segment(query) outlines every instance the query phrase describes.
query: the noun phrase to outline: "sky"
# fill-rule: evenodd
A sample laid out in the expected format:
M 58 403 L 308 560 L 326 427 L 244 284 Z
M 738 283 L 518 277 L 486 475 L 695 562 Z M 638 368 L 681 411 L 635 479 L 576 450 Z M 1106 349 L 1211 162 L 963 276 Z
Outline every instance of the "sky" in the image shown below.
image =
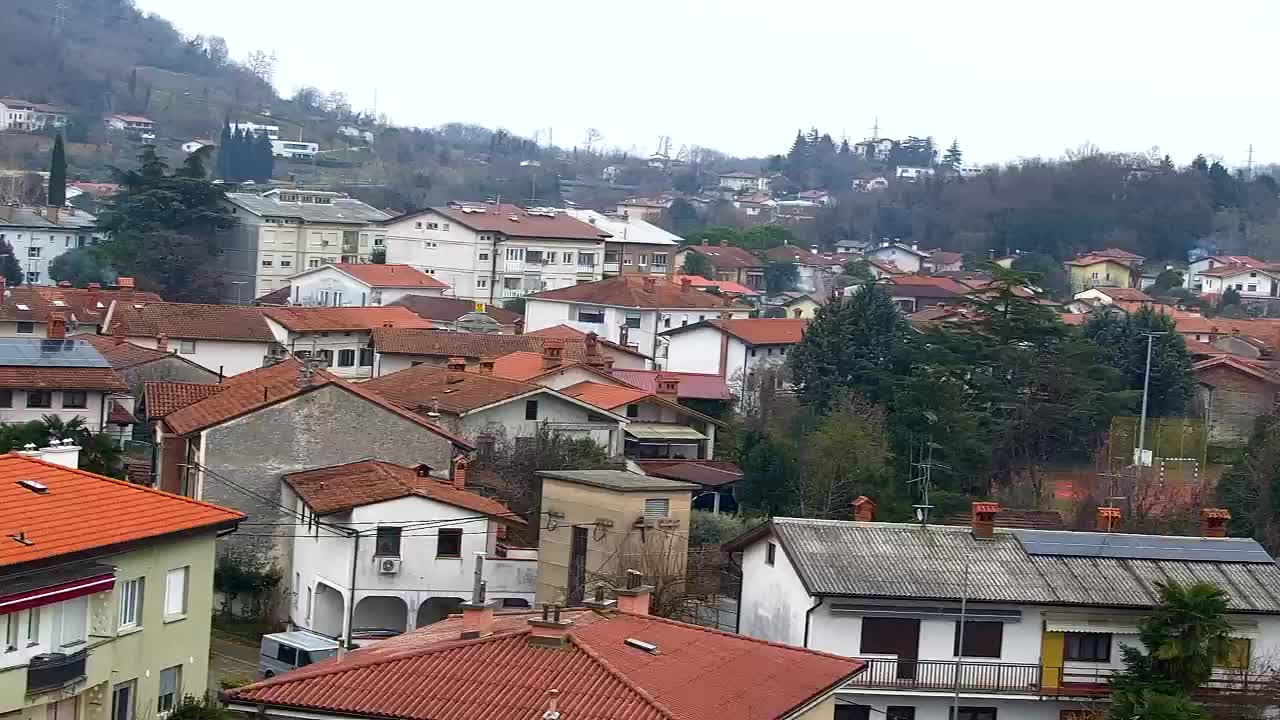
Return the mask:
M 1276 134 L 1280 95 L 1274 88 L 1274 33 L 1280 25 L 1280 3 L 1273 0 L 1071 0 L 904 0 L 872 3 L 861 0 L 815 0 L 797 5 L 756 0 L 566 0 L 469 2 L 454 0 L 309 0 L 304 3 L 221 0 L 216 6 L 187 0 L 134 0 L 140 9 L 166 17 L 184 33 L 223 35 L 235 60 L 260 49 L 278 54 L 275 85 L 285 97 L 304 85 L 346 92 L 355 108 L 387 113 L 395 124 L 424 126 L 463 121 L 503 129 L 566 147 L 582 144 L 588 127 L 598 129 L 606 146 L 648 154 L 665 135 L 675 147 L 697 145 L 744 157 L 787 152 L 798 128 L 812 127 L 852 142 L 868 137 L 877 118 L 882 137 L 934 136 L 942 147 L 957 139 L 969 164 L 1001 163 L 1031 156 L 1056 157 L 1087 142 L 1109 151 L 1146 151 L 1156 146 L 1184 165 L 1200 152 L 1243 167 L 1252 143 L 1255 163 L 1280 162 L 1280 138 Z

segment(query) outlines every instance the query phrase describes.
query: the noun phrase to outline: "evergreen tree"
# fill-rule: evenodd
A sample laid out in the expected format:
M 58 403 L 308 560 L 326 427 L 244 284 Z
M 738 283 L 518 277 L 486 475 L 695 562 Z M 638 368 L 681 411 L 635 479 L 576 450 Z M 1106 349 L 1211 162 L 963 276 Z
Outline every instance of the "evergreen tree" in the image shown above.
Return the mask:
M 1189 359 L 1182 336 L 1177 333 L 1173 319 L 1144 305 L 1137 311 L 1126 315 L 1097 311 L 1091 315 L 1084 328 L 1084 334 L 1097 348 L 1099 359 L 1120 373 L 1134 397 L 1133 411 L 1137 411 L 1146 374 L 1147 333 L 1163 333 L 1154 337 L 1152 346 L 1148 412 L 1152 417 L 1181 416 L 1187 408 L 1194 388 Z
M 238 183 L 249 179 L 248 170 L 248 160 L 246 151 L 247 147 L 246 136 L 242 129 L 237 128 L 231 139 L 229 168 L 230 176 L 229 181 Z
M 961 165 L 963 154 L 958 144 L 958 140 L 953 139 L 953 143 L 948 148 L 943 158 L 943 164 L 955 168 Z
M 53 145 L 47 198 L 47 206 L 61 208 L 66 204 L 66 163 L 63 139 L 62 135 L 58 134 Z
M 229 119 L 227 119 L 222 129 L 217 151 L 218 153 L 216 165 L 216 176 L 225 181 L 231 180 L 231 149 L 233 137 Z
M 255 180 L 259 183 L 265 183 L 270 181 L 273 173 L 274 165 L 274 159 L 272 141 L 266 133 L 262 132 L 256 139 L 253 152 L 254 160 Z
M 13 248 L 7 239 L 0 239 L 0 272 L 6 284 L 11 287 L 18 286 L 24 281 L 25 277 L 18 260 L 15 256 Z

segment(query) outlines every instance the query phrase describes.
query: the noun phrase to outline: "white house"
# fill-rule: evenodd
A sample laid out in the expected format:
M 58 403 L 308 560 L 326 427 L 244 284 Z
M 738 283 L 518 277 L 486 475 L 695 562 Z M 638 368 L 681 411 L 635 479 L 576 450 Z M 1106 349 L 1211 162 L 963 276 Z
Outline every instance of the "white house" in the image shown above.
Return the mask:
M 1183 278 L 1183 287 L 1196 292 L 1201 292 L 1202 281 L 1200 274 L 1206 271 L 1234 265 L 1254 267 L 1258 267 L 1266 264 L 1265 262 L 1249 256 L 1239 255 L 1208 255 L 1190 262 Z
M 768 192 L 770 187 L 770 177 L 757 173 L 742 170 L 719 174 L 719 186 L 734 192 Z
M 216 147 L 216 145 L 213 141 L 201 138 L 197 138 L 186 142 L 181 147 L 184 153 L 191 154 L 204 147 Z
M 409 467 L 373 459 L 336 465 L 285 474 L 282 503 L 306 518 L 305 531 L 293 540 L 289 617 L 296 626 L 335 637 L 345 634 L 354 573 L 354 605 L 351 613 L 355 629 L 401 632 L 443 619 L 471 594 L 477 562 L 481 562 L 487 597 L 502 607 L 529 607 L 536 591 L 537 550 L 508 549 L 501 539 L 505 527 L 526 523 L 501 503 L 465 488 L 465 461 L 456 462 L 453 478 L 434 477 L 427 466 Z
M 933 168 L 927 167 L 898 166 L 895 171 L 895 177 L 906 180 L 910 182 L 914 182 L 924 178 L 930 178 L 934 176 L 935 172 Z
M 665 342 L 659 340 L 659 333 L 665 330 L 719 317 L 724 314 L 739 318 L 748 318 L 752 308 L 735 304 L 732 300 L 694 289 L 691 280 L 684 278 L 679 285 L 655 276 L 626 275 L 541 293 L 527 297 L 525 309 L 525 329 L 529 332 L 557 325 L 565 325 L 585 333 L 594 333 L 601 338 L 636 350 L 651 357 L 660 365 L 665 357 Z
M 44 208 L 20 206 L 0 206 L 0 240 L 8 243 L 12 248 L 16 259 L 25 276 L 25 284 L 50 286 L 55 284 L 48 271 L 53 260 L 68 250 L 98 243 L 106 236 L 96 228 L 96 216 L 72 207 L 56 208 Z
M 274 157 L 297 159 L 312 159 L 319 153 L 319 143 L 297 140 L 272 140 L 272 153 Z
M 117 114 L 105 117 L 105 123 L 110 129 L 135 132 L 140 133 L 143 138 L 154 139 L 155 123 L 146 117 L 135 115 Z
M 410 266 L 400 264 L 336 263 L 305 270 L 288 278 L 289 300 L 291 305 L 344 307 L 349 306 L 376 306 L 389 305 L 407 295 L 418 295 L 441 297 L 449 286 L 433 277 Z
M 1121 667 L 1121 646 L 1138 646 L 1138 624 L 1159 601 L 1158 581 L 1210 581 L 1227 593 L 1235 641 L 1208 684 L 1217 699 L 1238 689 L 1245 673 L 1260 670 L 1280 652 L 1280 599 L 1268 589 L 1280 584 L 1280 568 L 1255 540 L 1225 538 L 1226 510 L 1202 510 L 1205 537 L 1177 537 L 994 528 L 997 503 L 974 503 L 972 527 L 873 522 L 874 503 L 862 496 L 854 504 L 855 521 L 775 518 L 726 545 L 741 554 L 742 582 L 737 631 L 749 636 L 862 659 L 868 667 L 838 692 L 842 701 L 867 707 L 851 717 L 911 717 L 917 720 L 946 720 L 954 702 L 967 720 L 1058 720 L 1087 704 L 1109 698 L 1108 678 Z M 1113 527 L 1120 510 L 1102 507 L 1100 527 Z
M 63 108 L 40 103 L 35 103 L 13 97 L 0 97 L 0 131 L 37 131 L 50 126 L 58 128 L 65 127 L 67 120 L 67 111 Z
M 919 249 L 917 245 L 913 244 L 909 246 L 900 242 L 894 242 L 882 241 L 878 246 L 866 249 L 863 253 L 864 258 L 894 265 L 899 270 L 906 273 L 917 273 L 921 271 L 923 261 L 928 257 L 928 253 Z
M 854 148 L 868 159 L 881 162 L 888 160 L 892 152 L 894 145 L 894 141 L 887 138 L 872 138 L 854 144 Z
M 246 134 L 259 135 L 266 133 L 267 137 L 274 141 L 280 139 L 280 132 L 278 126 L 245 122 L 243 123 L 231 123 L 229 127 L 232 133 L 239 131 Z
M 0 338 L 0 422 L 14 424 L 40 420 L 44 415 L 54 415 L 68 422 L 80 416 L 88 428 L 96 432 L 107 428 L 113 403 L 120 403 L 126 411 L 132 411 L 134 403 L 123 380 L 116 374 L 107 360 L 87 340 L 65 337 L 65 318 L 53 318 L 48 338 Z
M 642 216 L 632 217 L 629 213 L 606 215 L 592 210 L 570 209 L 565 212 L 572 217 L 609 233 L 611 237 L 606 240 L 603 261 L 603 272 L 606 277 L 622 273 L 635 272 L 669 276 L 674 270 L 673 256 L 682 241 L 680 237 L 646 221 Z
M 1249 265 L 1240 264 L 1222 265 L 1199 271 L 1197 276 L 1200 283 L 1199 292 L 1206 295 L 1220 295 L 1228 289 L 1235 289 L 1242 298 L 1273 298 L 1280 297 L 1280 266 L 1268 263 Z
M 719 375 L 732 385 L 741 385 L 750 374 L 765 367 L 777 368 L 785 364 L 788 352 L 801 341 L 808 320 L 792 318 L 754 318 L 750 319 L 712 319 L 664 331 L 662 335 L 667 342 L 667 358 L 666 369 L 677 372 L 709 373 Z
M 374 376 L 374 350 L 370 341 L 374 328 L 428 329 L 432 324 L 405 307 L 390 306 L 386 307 L 272 307 L 263 309 L 265 320 L 277 342 L 297 357 L 315 359 L 337 376 L 349 379 L 369 378 Z
M 568 287 L 581 282 L 601 279 L 603 271 L 604 241 L 611 236 L 607 231 L 574 218 L 559 209 L 525 208 L 507 204 L 454 203 L 392 218 L 381 224 L 387 236 L 387 261 L 412 265 L 452 286 L 456 297 L 492 304 L 543 290 Z
M 358 139 L 371 144 L 374 140 L 374 134 L 372 131 L 360 128 L 356 126 L 348 125 L 343 125 L 338 128 L 338 134 L 349 138 Z
M 263 308 L 243 306 L 148 302 L 124 299 L 112 302 L 103 325 L 103 333 L 125 338 L 128 342 L 144 347 L 173 352 L 211 371 L 229 376 L 260 368 L 285 353 L 266 321 Z
M 794 245 L 783 245 L 767 250 L 764 254 L 767 259 L 774 262 L 784 262 L 794 264 L 797 270 L 796 290 L 821 296 L 828 295 L 833 289 L 832 279 L 843 272 L 843 263 L 838 260 L 824 257 Z

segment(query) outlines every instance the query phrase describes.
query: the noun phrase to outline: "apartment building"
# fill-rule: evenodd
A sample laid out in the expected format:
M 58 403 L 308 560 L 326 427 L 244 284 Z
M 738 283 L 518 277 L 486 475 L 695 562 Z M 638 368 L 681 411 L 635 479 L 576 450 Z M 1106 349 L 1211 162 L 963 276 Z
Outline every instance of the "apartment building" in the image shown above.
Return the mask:
M 404 307 L 389 306 L 385 307 L 308 307 L 264 308 L 264 317 L 277 342 L 297 357 L 314 359 L 340 377 L 351 379 L 365 379 L 373 377 L 375 352 L 370 342 L 374 329 L 390 328 L 426 330 L 432 323 Z
M 383 246 L 386 233 L 378 223 L 389 218 L 387 214 L 360 201 L 336 192 L 289 189 L 274 189 L 261 193 L 227 193 L 225 202 L 237 222 L 227 236 L 221 260 L 223 277 L 222 301 L 242 304 L 289 285 L 289 278 L 300 271 L 338 263 L 358 264 L 370 262 L 374 249 Z
M 633 217 L 630 213 L 604 214 L 592 210 L 570 209 L 565 212 L 572 217 L 608 232 L 612 237 L 605 242 L 603 274 L 608 277 L 624 273 L 638 273 L 670 276 L 675 270 L 673 257 L 681 242 L 681 238 L 647 221 L 639 214 Z
M 133 410 L 133 398 L 128 395 L 128 387 L 93 345 L 86 340 L 65 337 L 65 319 L 56 317 L 51 320 L 48 338 L 0 338 L 0 423 L 22 423 L 41 420 L 44 416 L 53 415 L 68 423 L 79 416 L 91 431 L 106 430 L 113 403 L 123 403 L 126 410 Z
M 67 109 L 51 105 L 31 102 L 17 98 L 0 97 L 0 131 L 39 131 L 47 127 L 62 128 L 67 124 Z
M 105 235 L 96 228 L 96 217 L 82 210 L 70 207 L 61 208 L 17 206 L 0 206 L 0 241 L 8 242 L 23 272 L 25 284 L 52 286 L 56 284 L 49 274 L 49 268 L 53 260 L 66 251 L 103 241 Z
M 347 306 L 384 306 L 409 296 L 441 297 L 450 287 L 435 278 L 407 265 L 367 263 L 360 264 L 338 263 L 301 271 L 289 279 L 289 305 L 342 307 Z M 474 309 L 474 305 L 467 303 L 468 308 Z
M 545 290 L 562 288 L 603 278 L 605 241 L 613 236 L 607 231 L 552 208 L 525 208 L 508 204 L 455 202 L 390 219 L 379 224 L 386 237 L 388 262 L 409 264 L 451 286 L 455 297 L 491 304 Z

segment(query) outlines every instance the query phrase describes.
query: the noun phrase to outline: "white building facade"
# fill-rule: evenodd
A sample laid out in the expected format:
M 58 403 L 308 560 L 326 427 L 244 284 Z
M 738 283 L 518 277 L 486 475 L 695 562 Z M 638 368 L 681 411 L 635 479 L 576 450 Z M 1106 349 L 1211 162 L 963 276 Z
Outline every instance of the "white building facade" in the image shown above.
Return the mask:
M 591 210 L 570 209 L 565 212 L 572 217 L 608 232 L 612 237 L 605 242 L 603 273 L 607 276 L 635 272 L 644 274 L 669 275 L 674 272 L 674 255 L 681 241 L 680 237 L 644 220 L 641 216 L 631 217 L 629 213 L 621 215 L 607 215 Z
M 449 288 L 443 283 L 407 265 L 388 265 L 370 264 L 356 265 L 337 263 L 306 270 L 288 278 L 290 293 L 289 302 L 294 305 L 339 307 L 380 306 L 388 305 L 408 295 L 442 297 Z
M 876 247 L 864 250 L 863 257 L 869 260 L 874 260 L 884 263 L 891 263 L 901 271 L 907 273 L 920 273 L 923 261 L 929 254 L 916 248 L 899 243 L 882 243 Z
M 53 260 L 68 250 L 95 244 L 103 240 L 105 235 L 96 229 L 96 216 L 75 208 L 8 207 L 0 207 L 0 240 L 9 243 L 24 274 L 25 284 L 51 286 L 56 284 L 48 272 Z

